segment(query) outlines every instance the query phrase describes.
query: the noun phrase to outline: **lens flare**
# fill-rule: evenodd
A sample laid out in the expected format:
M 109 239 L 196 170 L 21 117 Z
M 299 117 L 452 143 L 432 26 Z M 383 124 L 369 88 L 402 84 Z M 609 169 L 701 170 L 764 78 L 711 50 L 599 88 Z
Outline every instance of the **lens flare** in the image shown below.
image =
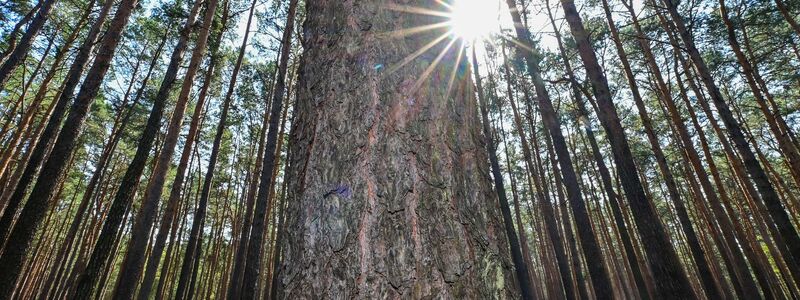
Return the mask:
M 448 12 L 449 24 L 452 33 L 455 37 L 464 39 L 466 41 L 471 42 L 475 40 L 485 38 L 498 31 L 499 25 L 499 1 L 475 0 L 456 0 L 450 4 L 450 11 Z

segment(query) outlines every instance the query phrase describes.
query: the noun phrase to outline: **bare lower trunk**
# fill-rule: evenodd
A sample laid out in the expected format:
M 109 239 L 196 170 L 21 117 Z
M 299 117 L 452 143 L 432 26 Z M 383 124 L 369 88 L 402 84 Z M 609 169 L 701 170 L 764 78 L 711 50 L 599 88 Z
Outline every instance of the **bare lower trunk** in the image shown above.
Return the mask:
M 456 45 L 443 42 L 429 49 L 431 57 L 441 56 L 430 64 L 417 59 L 404 66 L 381 67 L 397 62 L 445 32 L 436 30 L 398 40 L 378 37 L 380 33 L 407 26 L 414 27 L 438 20 L 434 17 L 392 12 L 384 7 L 383 1 L 363 1 L 357 4 L 339 1 L 306 1 L 305 51 L 300 68 L 295 123 L 291 136 L 287 230 L 283 267 L 279 280 L 279 298 L 350 297 L 378 298 L 382 297 L 419 298 L 430 297 L 463 298 L 514 297 L 519 291 L 512 273 L 495 194 L 491 190 L 475 98 L 468 77 L 459 77 L 448 84 L 455 68 L 467 68 L 467 61 Z M 434 5 L 426 1 L 415 1 L 409 5 L 427 7 Z M 386 43 L 393 43 L 392 52 L 384 52 Z

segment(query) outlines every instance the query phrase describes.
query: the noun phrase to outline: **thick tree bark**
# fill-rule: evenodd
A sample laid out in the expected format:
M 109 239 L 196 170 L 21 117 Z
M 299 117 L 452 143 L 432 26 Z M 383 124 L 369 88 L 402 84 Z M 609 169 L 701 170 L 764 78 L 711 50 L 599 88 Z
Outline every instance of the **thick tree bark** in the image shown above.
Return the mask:
M 433 45 L 426 55 L 432 62 L 412 54 L 445 32 L 437 30 L 395 40 L 379 36 L 383 32 L 443 21 L 437 17 L 394 12 L 386 9 L 383 1 L 374 0 L 357 3 L 334 1 L 306 1 L 305 50 L 300 70 L 295 122 L 291 140 L 286 241 L 278 298 L 348 297 L 467 298 L 510 297 L 517 295 L 496 199 L 487 176 L 488 169 L 472 85 L 463 74 L 469 63 L 454 43 Z M 383 64 L 401 63 L 410 53 L 409 63 L 393 72 L 383 68 Z M 413 1 L 407 5 L 431 8 L 435 4 L 428 1 Z M 459 73 L 449 90 L 449 81 L 455 67 Z
M 17 44 L 0 65 L 0 91 L 4 91 L 5 84 L 10 77 L 14 72 L 14 70 L 22 64 L 39 32 L 44 26 L 49 17 L 52 10 L 57 0 L 41 0 L 41 4 L 38 11 L 31 21 L 25 33 Z
M 485 98 L 477 60 L 475 53 L 475 49 L 476 45 L 472 44 L 472 70 L 474 73 L 477 91 L 478 101 L 482 118 L 483 132 L 487 151 L 489 158 L 494 187 L 498 197 L 498 201 L 503 219 L 505 233 L 508 239 L 517 279 L 520 288 L 521 294 L 524 299 L 533 299 L 531 283 L 528 272 L 528 267 L 524 259 L 518 237 L 513 225 L 513 221 L 503 181 L 502 171 L 500 167 L 495 144 L 488 115 L 487 101 Z
M 86 269 L 79 276 L 76 291 L 76 298 L 85 298 L 91 296 L 103 270 L 113 250 L 113 246 L 123 221 L 124 214 L 132 201 L 137 189 L 140 178 L 143 172 L 156 137 L 159 131 L 162 116 L 186 48 L 188 41 L 201 1 L 196 1 L 191 10 L 172 55 L 170 61 L 158 92 L 154 99 L 153 105 L 142 133 L 138 141 L 136 151 L 127 168 L 119 184 L 119 188 L 114 195 L 109 211 Z
M 796 261 L 800 256 L 800 236 L 792 224 L 791 219 L 784 208 L 778 195 L 764 170 L 756 158 L 745 138 L 739 125 L 724 99 L 695 43 L 682 18 L 677 9 L 677 4 L 672 0 L 664 0 L 667 10 L 688 53 L 700 78 L 706 87 L 719 115 L 726 127 L 729 135 L 742 160 L 745 167 L 751 178 L 755 183 L 761 197 L 786 244 L 788 248 L 788 252 Z
M 136 4 L 137 0 L 122 0 L 119 5 L 115 15 L 100 43 L 98 53 L 84 81 L 67 118 L 57 138 L 50 157 L 44 164 L 40 175 L 29 196 L 18 221 L 9 235 L 7 244 L 0 259 L 0 269 L 4 270 L 0 275 L 0 298 L 5 298 L 12 293 L 14 284 L 19 276 L 23 260 L 30 245 L 33 234 L 40 224 L 47 207 L 53 204 L 51 200 L 55 190 L 54 188 L 63 176 L 66 170 L 67 164 L 77 143 L 77 139 L 87 118 L 89 109 L 97 94 L 109 67 L 117 46 L 122 37 L 122 33 Z

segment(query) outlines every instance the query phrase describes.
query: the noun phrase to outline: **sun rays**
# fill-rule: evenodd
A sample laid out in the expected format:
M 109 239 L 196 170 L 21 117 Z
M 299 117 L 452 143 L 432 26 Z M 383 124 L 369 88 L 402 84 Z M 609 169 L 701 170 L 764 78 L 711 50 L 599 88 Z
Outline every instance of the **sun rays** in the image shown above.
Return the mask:
M 414 90 L 418 89 L 440 64 L 449 65 L 442 62 L 448 59 L 455 59 L 449 75 L 446 93 L 448 96 L 457 77 L 463 57 L 463 53 L 468 45 L 477 45 L 481 42 L 498 37 L 517 44 L 516 39 L 502 33 L 503 26 L 513 24 L 502 17 L 509 15 L 507 11 L 502 10 L 504 3 L 499 0 L 434 0 L 438 4 L 433 8 L 428 8 L 404 5 L 390 4 L 385 4 L 384 8 L 391 11 L 431 17 L 442 21 L 402 29 L 390 32 L 386 36 L 393 39 L 397 39 L 434 32 L 440 32 L 416 50 L 387 68 L 386 74 L 391 74 L 406 66 L 441 43 L 446 43 L 434 57 L 416 80 L 413 86 Z M 454 57 L 447 58 L 447 52 L 456 51 Z

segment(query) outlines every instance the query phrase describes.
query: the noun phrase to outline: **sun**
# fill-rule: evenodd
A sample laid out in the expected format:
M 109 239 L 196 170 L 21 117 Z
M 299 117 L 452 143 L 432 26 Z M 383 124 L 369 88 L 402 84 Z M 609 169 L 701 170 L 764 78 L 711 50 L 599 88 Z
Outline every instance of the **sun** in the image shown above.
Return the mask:
M 500 26 L 499 9 L 499 1 L 483 0 L 455 0 L 447 5 L 449 9 L 447 22 L 452 35 L 469 42 L 485 38 L 498 31 Z

